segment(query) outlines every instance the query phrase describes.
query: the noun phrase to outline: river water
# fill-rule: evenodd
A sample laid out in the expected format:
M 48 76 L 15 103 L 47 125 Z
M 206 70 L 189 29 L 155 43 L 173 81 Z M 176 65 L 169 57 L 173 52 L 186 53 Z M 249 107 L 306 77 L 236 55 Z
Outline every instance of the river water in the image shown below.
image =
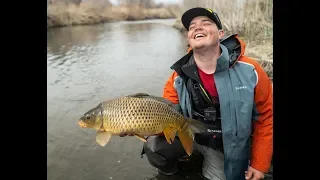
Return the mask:
M 102 180 L 106 179 L 121 180 L 128 180 L 133 179 L 138 180 L 167 178 L 158 174 L 157 170 L 150 165 L 146 157 L 140 158 L 143 142 L 134 137 L 112 137 L 109 143 L 104 147 L 99 147 L 95 141 L 95 131 L 93 130 L 79 128 L 77 121 L 82 114 L 104 100 L 134 93 L 143 92 L 161 96 L 164 85 L 171 72 L 170 67 L 174 62 L 183 56 L 186 50 L 186 41 L 179 31 L 171 27 L 175 20 L 151 20 L 131 22 L 119 22 L 86 26 L 81 26 L 47 29 L 47 36 L 47 155 L 47 180 Z M 192 175 L 185 173 L 169 179 L 192 179 Z

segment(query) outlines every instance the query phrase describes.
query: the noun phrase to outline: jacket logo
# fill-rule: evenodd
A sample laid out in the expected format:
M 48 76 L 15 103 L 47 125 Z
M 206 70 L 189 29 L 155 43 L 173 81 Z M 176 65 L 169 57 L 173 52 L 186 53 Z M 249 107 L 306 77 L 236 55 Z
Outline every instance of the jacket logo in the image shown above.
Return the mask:
M 217 129 L 211 130 L 212 129 L 207 129 L 207 132 L 214 133 L 212 132 L 221 133 L 223 131 L 220 130 L 215 130 Z
M 247 89 L 247 86 L 238 86 L 240 87 L 235 87 L 236 90 L 245 89 Z

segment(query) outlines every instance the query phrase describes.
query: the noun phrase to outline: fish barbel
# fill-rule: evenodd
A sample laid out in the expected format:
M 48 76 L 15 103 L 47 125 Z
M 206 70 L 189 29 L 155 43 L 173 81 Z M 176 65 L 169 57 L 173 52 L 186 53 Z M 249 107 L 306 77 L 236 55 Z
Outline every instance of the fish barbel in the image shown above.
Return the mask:
M 130 95 L 102 102 L 97 106 L 85 113 L 78 121 L 79 126 L 83 128 L 97 129 L 96 140 L 100 146 L 105 146 L 109 141 L 112 135 L 128 134 L 132 134 L 136 137 L 144 142 L 148 141 L 143 137 L 163 133 L 168 143 L 172 144 L 176 135 L 177 134 L 187 154 L 190 156 L 193 150 L 193 146 L 194 134 L 201 132 L 206 130 L 206 126 L 199 121 L 184 117 L 180 112 L 176 110 L 173 103 L 163 98 L 141 93 Z

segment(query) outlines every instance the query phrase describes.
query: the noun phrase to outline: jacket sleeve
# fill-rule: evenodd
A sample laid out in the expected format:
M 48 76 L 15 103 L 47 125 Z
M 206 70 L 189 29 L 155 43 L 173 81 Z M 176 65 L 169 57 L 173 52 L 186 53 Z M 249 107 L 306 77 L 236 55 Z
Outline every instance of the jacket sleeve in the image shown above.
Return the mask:
M 174 87 L 174 82 L 175 78 L 177 75 L 176 71 L 175 73 L 174 71 L 170 76 L 165 84 L 163 92 L 163 98 L 164 98 L 170 101 L 178 106 L 179 104 L 178 95 Z M 156 135 L 162 136 L 164 135 L 163 132 Z
M 261 66 L 257 63 L 255 65 L 258 78 L 257 84 L 255 88 L 255 93 L 254 98 L 255 104 L 254 115 L 256 118 L 253 122 L 252 147 L 252 152 L 251 157 L 250 166 L 262 172 L 268 172 L 271 163 L 273 151 L 273 95 L 272 90 L 273 92 L 271 81 Z
M 174 81 L 178 74 L 174 71 L 170 76 L 165 84 L 163 92 L 163 97 L 167 99 L 173 103 L 176 104 L 180 103 L 179 102 L 178 96 L 177 92 L 174 87 Z

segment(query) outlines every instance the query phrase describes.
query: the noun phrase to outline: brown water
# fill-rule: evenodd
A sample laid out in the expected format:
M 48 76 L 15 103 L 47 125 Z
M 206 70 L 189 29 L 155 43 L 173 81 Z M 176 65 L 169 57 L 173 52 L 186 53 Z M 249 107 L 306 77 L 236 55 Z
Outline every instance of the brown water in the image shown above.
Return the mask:
M 78 118 L 85 112 L 102 101 L 107 99 L 139 92 L 143 92 L 161 96 L 164 84 L 171 72 L 170 66 L 186 52 L 186 43 L 179 31 L 171 27 L 175 20 L 151 20 L 153 21 L 121 22 L 89 26 L 84 26 L 48 29 L 47 34 L 47 70 L 48 74 L 47 111 L 47 180 L 125 180 L 166 179 L 166 177 L 159 176 L 157 170 L 150 165 L 145 157 L 140 158 L 143 142 L 133 137 L 113 137 L 105 147 L 99 147 L 95 141 L 95 130 L 79 129 L 77 122 Z M 183 173 L 169 179 L 192 179 L 193 174 Z

